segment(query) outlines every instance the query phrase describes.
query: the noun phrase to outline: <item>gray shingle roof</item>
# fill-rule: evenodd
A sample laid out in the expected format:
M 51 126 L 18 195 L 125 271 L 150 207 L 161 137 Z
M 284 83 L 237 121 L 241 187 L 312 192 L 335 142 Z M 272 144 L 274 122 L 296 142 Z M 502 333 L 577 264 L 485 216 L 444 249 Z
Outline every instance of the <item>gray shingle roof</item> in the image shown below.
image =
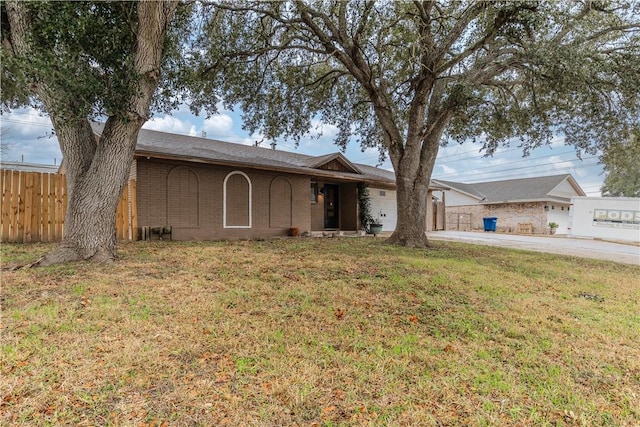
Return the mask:
M 226 142 L 217 140 L 169 133 L 145 129 L 141 129 L 139 135 L 136 148 L 136 155 L 168 158 L 217 164 L 234 165 L 255 168 L 286 171 L 296 173 L 317 176 L 332 177 L 354 181 L 363 181 L 388 185 L 395 185 L 395 176 L 393 172 L 365 165 L 351 164 L 362 173 L 341 172 L 317 169 L 318 166 L 341 156 L 341 153 L 332 153 L 322 156 L 309 156 L 303 154 Z M 93 130 L 99 136 L 102 132 L 105 124 L 92 123 Z
M 452 188 L 476 197 L 485 204 L 494 203 L 558 199 L 562 198 L 550 194 L 554 189 L 565 180 L 569 180 L 572 185 L 577 188 L 576 192 L 584 194 L 582 190 L 570 174 L 558 175 L 495 181 L 466 184 L 440 180 L 434 180 L 435 182 L 443 184 Z

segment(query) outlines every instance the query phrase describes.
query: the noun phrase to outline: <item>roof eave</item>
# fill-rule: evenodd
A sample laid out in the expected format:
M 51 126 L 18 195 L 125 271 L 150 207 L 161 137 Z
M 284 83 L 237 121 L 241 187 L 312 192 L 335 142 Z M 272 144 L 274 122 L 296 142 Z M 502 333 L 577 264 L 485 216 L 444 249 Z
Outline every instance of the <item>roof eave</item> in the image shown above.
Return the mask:
M 170 160 L 185 161 L 197 163 L 236 167 L 241 167 L 279 172 L 284 172 L 294 174 L 337 179 L 345 181 L 362 182 L 373 184 L 395 185 L 395 182 L 366 176 L 367 175 L 349 175 L 339 172 L 326 170 L 292 166 L 290 167 L 283 166 L 281 167 L 265 165 L 258 165 L 254 163 L 247 162 L 227 161 L 189 156 L 185 156 L 165 154 L 140 150 L 136 150 L 135 156 L 142 157 L 166 160 Z
M 570 204 L 570 198 L 552 197 L 547 197 L 545 198 L 519 199 L 511 200 L 489 201 L 483 201 L 479 204 L 488 205 L 502 204 L 517 203 L 524 203 L 547 202 L 552 202 Z
M 479 196 L 460 189 L 456 187 L 452 186 L 447 186 L 445 185 L 441 182 L 437 180 L 432 180 L 438 185 L 443 187 L 443 189 L 450 191 L 455 191 L 463 194 L 475 199 L 479 201 L 482 201 L 482 197 L 479 197 Z

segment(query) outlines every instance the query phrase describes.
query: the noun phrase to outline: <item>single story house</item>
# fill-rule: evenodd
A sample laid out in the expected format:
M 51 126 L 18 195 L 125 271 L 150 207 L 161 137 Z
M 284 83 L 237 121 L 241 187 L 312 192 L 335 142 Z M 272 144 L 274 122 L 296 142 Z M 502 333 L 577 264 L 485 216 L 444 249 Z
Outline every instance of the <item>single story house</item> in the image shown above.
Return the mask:
M 570 221 L 571 198 L 585 195 L 584 191 L 570 174 L 557 175 L 466 184 L 441 180 L 433 180 L 434 184 L 450 188 L 440 193 L 435 193 L 445 204 L 447 230 L 482 230 L 484 226 L 483 218 L 492 217 L 497 218 L 497 231 L 545 234 L 549 231 L 548 224 L 553 221 L 559 225 L 557 232 L 564 235 L 568 232 Z
M 396 218 L 395 189 L 395 176 L 393 172 L 371 166 L 353 163 L 340 153 L 315 156 L 201 138 L 142 129 L 139 134 L 130 177 L 136 182 L 137 227 L 172 227 L 172 239 L 181 240 L 197 239 L 254 238 L 287 235 L 293 227 L 301 232 L 355 231 L 360 229 L 357 191 L 358 183 L 366 183 L 369 187 L 373 214 L 382 218 L 385 231 L 394 231 Z M 94 134 L 101 135 L 104 124 L 93 124 Z
M 32 163 L 11 161 L 0 161 L 0 170 L 7 170 L 25 172 L 48 173 L 57 173 L 60 167 L 59 165 L 48 165 Z

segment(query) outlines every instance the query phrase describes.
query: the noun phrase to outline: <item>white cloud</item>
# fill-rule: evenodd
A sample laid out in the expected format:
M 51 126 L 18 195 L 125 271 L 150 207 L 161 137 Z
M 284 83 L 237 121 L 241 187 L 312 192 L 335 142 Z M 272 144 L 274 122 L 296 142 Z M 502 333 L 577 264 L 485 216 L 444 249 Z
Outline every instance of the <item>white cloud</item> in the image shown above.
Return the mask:
M 574 161 L 568 161 L 560 159 L 560 157 L 556 156 L 552 156 L 548 158 L 547 162 L 549 163 L 548 166 L 552 166 L 553 169 L 562 171 L 572 169 L 574 168 Z M 542 163 L 543 166 L 546 163 Z
M 152 130 L 185 135 L 198 136 L 197 131 L 194 125 L 189 121 L 184 121 L 172 116 L 164 115 L 166 116 L 155 116 L 144 124 L 142 128 Z
M 442 173 L 450 175 L 457 174 L 457 170 L 456 169 L 446 165 L 442 164 L 436 166 L 439 168 L 440 168 Z
M 31 108 L 17 109 L 9 113 L 5 113 L 0 116 L 0 121 L 10 137 L 19 138 L 37 138 L 52 133 L 53 126 L 48 116 L 45 116 L 36 110 Z
M 203 129 L 206 133 L 208 138 L 212 138 L 223 139 L 229 136 L 232 131 L 233 127 L 233 120 L 230 115 L 224 114 L 218 114 L 204 120 L 203 125 Z
M 52 136 L 53 126 L 49 118 L 40 114 L 37 110 L 30 108 L 22 108 L 0 115 L 0 121 L 2 128 L 2 143 L 6 144 L 7 150 L 2 155 L 2 161 L 23 161 L 29 163 L 52 164 L 59 164 L 62 157 L 57 138 Z
M 310 137 L 315 138 L 319 137 L 333 140 L 339 131 L 338 127 L 330 124 L 327 124 L 317 119 L 313 119 L 311 122 L 311 128 L 308 134 Z
M 556 135 L 551 139 L 551 143 L 548 145 L 551 147 L 557 147 L 557 148 L 561 147 L 565 147 L 565 138 L 564 136 Z

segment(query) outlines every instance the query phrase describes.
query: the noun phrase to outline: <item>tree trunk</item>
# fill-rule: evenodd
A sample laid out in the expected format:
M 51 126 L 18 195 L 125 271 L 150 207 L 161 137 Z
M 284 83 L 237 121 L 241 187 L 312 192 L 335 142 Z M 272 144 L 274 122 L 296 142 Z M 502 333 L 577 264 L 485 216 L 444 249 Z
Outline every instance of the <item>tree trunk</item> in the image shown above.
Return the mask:
M 389 243 L 408 247 L 424 248 L 430 246 L 426 235 L 427 205 L 432 201 L 428 199 L 428 187 L 435 162 L 444 125 L 442 124 L 433 129 L 431 133 L 419 141 L 417 136 L 415 139 L 404 144 L 403 148 L 389 151 L 393 162 L 396 175 L 397 197 L 397 221 L 396 228 L 388 240 Z
M 426 223 L 427 205 L 428 185 L 397 173 L 397 224 L 395 230 L 389 238 L 387 242 L 408 247 L 414 247 L 423 248 L 428 246 L 428 240 L 426 234 Z
M 138 133 L 143 121 L 125 121 L 110 118 L 106 124 L 102 136 L 99 140 L 91 165 L 84 173 L 77 174 L 67 182 L 70 190 L 63 241 L 57 248 L 38 262 L 40 266 L 79 260 L 87 260 L 102 262 L 114 260 L 116 256 L 116 212 L 120 197 L 128 179 Z M 68 150 L 73 151 L 85 145 L 80 141 L 67 141 Z

